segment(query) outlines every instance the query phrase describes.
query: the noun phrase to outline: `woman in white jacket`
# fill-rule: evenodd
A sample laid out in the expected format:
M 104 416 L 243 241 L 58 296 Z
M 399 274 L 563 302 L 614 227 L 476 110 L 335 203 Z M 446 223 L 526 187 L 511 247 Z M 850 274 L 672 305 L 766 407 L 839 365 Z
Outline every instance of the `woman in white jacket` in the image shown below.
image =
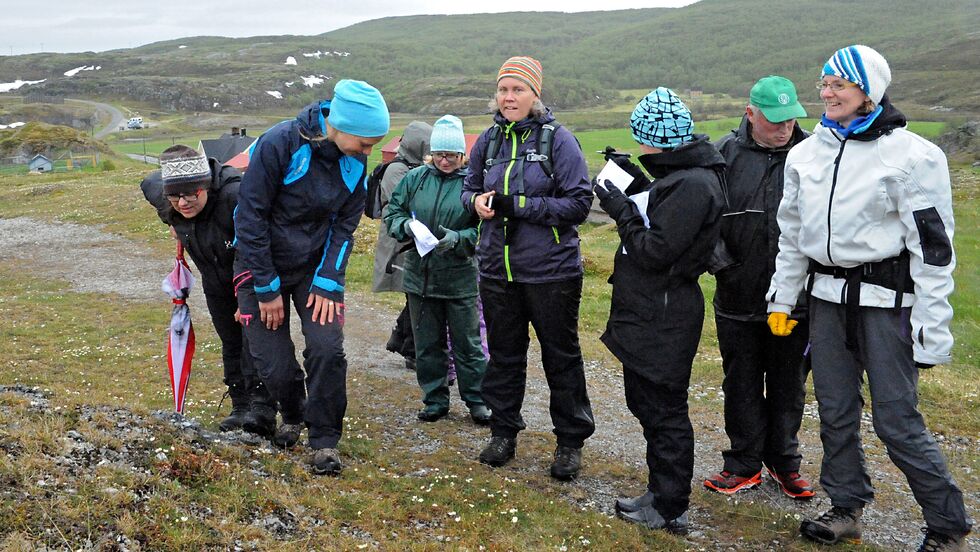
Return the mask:
M 775 335 L 788 335 L 796 323 L 786 317 L 797 303 L 809 301 L 813 383 L 819 406 L 824 454 L 820 482 L 831 499 L 832 509 L 800 526 L 802 535 L 825 544 L 860 541 L 862 507 L 873 499 L 873 488 L 865 467 L 860 435 L 862 373 L 868 375 L 875 431 L 886 446 L 890 458 L 906 476 L 927 524 L 922 550 L 966 550 L 965 536 L 973 525 L 965 510 L 962 495 L 950 476 L 943 457 L 917 409 L 918 370 L 949 361 L 953 340 L 948 327 L 953 314 L 948 298 L 953 289 L 953 219 L 950 182 L 945 156 L 936 146 L 905 129 L 906 119 L 883 94 L 892 77 L 887 62 L 876 50 L 857 44 L 837 51 L 824 66 L 818 86 L 826 111 L 812 136 L 791 149 L 786 160 L 784 194 L 777 217 L 781 232 L 775 273 L 768 291 L 770 327 Z

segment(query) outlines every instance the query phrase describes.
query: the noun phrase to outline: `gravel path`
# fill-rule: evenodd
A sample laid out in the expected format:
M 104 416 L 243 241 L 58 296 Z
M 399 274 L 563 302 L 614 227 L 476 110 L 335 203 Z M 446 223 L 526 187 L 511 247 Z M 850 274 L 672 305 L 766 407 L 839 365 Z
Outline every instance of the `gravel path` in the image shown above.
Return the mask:
M 161 301 L 159 282 L 170 267 L 170 262 L 137 243 L 82 225 L 44 222 L 29 218 L 0 219 L 0 261 L 18 260 L 31 275 L 67 280 L 75 291 L 118 294 L 129 300 Z M 597 418 L 597 432 L 586 444 L 584 475 L 569 486 L 570 501 L 611 515 L 614 497 L 641 492 L 642 488 L 622 489 L 591 474 L 588 463 L 619 462 L 632 466 L 638 475 L 646 472 L 643 457 L 645 447 L 640 428 L 625 406 L 621 373 L 592 361 L 586 366 L 589 391 Z M 913 549 L 920 540 L 921 515 L 902 477 L 889 462 L 871 429 L 870 416 L 866 416 L 862 437 L 867 445 L 869 469 L 884 499 L 870 506 L 865 513 L 865 542 L 896 549 Z M 399 368 L 401 358 L 386 352 L 382 346 L 396 313 L 359 294 L 349 294 L 345 348 L 353 366 L 414 387 L 414 373 Z M 696 439 L 695 493 L 699 492 L 700 478 L 721 467 L 720 451 L 727 446 L 721 414 L 720 390 L 694 383 L 690 397 L 699 399 L 692 408 Z M 537 352 L 531 351 L 529 381 L 523 412 L 529 428 L 545 433 L 550 427 L 547 388 Z M 785 497 L 768 481 L 759 489 L 738 495 L 738 500 L 762 502 L 787 513 L 805 516 L 829 508 L 829 500 L 820 492 L 815 500 L 803 504 Z M 692 543 L 723 550 L 743 548 L 736 542 L 719 542 L 709 527 L 699 525 L 698 520 L 708 518 L 692 510 Z M 804 456 L 803 472 L 816 479 L 820 449 L 815 429 L 804 429 L 801 436 Z M 975 437 L 944 443 L 947 451 L 979 446 L 980 440 Z M 408 416 L 392 414 L 400 418 L 387 425 L 394 429 L 412 426 Z M 205 313 L 202 295 L 192 294 L 192 312 Z M 815 403 L 807 405 L 807 427 L 815 428 Z M 972 511 L 977 511 L 977 497 L 967 497 Z M 460 402 L 454 406 L 454 412 L 466 412 Z M 959 471 L 975 478 L 967 466 Z M 520 453 L 514 469 L 521 470 Z M 773 549 L 786 546 L 772 542 Z M 882 483 L 892 479 L 896 484 Z

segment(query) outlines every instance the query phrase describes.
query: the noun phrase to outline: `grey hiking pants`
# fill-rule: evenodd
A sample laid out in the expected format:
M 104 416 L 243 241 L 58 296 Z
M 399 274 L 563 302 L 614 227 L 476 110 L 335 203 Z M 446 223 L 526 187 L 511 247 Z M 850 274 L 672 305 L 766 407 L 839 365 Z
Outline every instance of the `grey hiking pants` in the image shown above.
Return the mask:
M 821 438 L 824 452 L 820 482 L 835 507 L 862 507 L 873 500 L 873 489 L 865 465 L 859 430 L 863 405 L 861 389 L 866 372 L 870 390 L 874 430 L 885 446 L 890 459 L 904 473 L 929 528 L 947 534 L 959 535 L 969 531 L 972 524 L 966 513 L 962 494 L 949 473 L 942 453 L 925 425 L 917 406 L 918 369 L 913 362 L 909 309 L 860 307 L 857 351 L 848 351 L 845 345 L 845 306 L 810 297 L 810 332 L 813 382 L 819 408 Z

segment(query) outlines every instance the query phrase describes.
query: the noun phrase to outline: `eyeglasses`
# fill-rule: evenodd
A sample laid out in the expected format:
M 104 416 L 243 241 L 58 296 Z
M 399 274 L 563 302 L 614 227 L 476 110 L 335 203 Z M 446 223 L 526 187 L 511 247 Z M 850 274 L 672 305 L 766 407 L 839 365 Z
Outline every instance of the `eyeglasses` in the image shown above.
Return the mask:
M 165 197 L 170 201 L 176 203 L 182 199 L 188 203 L 192 203 L 196 202 L 203 191 L 203 189 L 199 189 L 192 193 L 166 194 Z
M 452 152 L 433 152 L 432 155 L 433 159 L 441 158 L 452 162 L 457 161 L 461 156 L 461 154 Z
M 822 81 L 818 81 L 815 85 L 816 89 L 821 92 L 825 89 L 828 88 L 833 92 L 837 93 L 842 91 L 847 88 L 860 86 L 858 84 L 848 81 L 828 83 Z

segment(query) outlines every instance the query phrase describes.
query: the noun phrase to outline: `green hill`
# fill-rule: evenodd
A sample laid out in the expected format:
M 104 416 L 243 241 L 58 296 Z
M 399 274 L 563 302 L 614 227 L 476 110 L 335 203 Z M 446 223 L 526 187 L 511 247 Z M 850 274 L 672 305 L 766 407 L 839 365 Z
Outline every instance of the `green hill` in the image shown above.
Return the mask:
M 383 89 L 392 109 L 400 112 L 477 114 L 485 111 L 496 69 L 509 55 L 526 54 L 540 58 L 545 68 L 544 101 L 561 109 L 578 109 L 615 102 L 621 89 L 648 89 L 662 84 L 681 90 L 691 88 L 743 97 L 757 77 L 776 72 L 796 80 L 804 99 L 817 99 L 809 87 L 824 61 L 837 47 L 860 42 L 879 49 L 890 61 L 895 77 L 889 93 L 898 101 L 953 109 L 955 113 L 980 113 L 980 89 L 975 85 L 980 63 L 980 3 L 975 0 L 869 0 L 858 3 L 841 0 L 768 2 L 761 0 L 704 0 L 683 8 L 661 8 L 580 13 L 519 13 L 381 18 L 320 35 L 239 38 L 195 37 L 100 53 L 26 55 L 0 58 L 0 82 L 48 79 L 42 83 L 21 88 L 71 96 L 126 99 L 175 111 L 228 111 L 292 109 L 328 94 L 337 78 L 364 78 Z M 101 68 L 66 77 L 62 73 L 81 66 Z M 302 77 L 322 78 L 324 82 L 306 87 Z M 284 64 L 288 56 L 296 58 L 297 66 Z M 283 94 L 276 100 L 268 91 Z

